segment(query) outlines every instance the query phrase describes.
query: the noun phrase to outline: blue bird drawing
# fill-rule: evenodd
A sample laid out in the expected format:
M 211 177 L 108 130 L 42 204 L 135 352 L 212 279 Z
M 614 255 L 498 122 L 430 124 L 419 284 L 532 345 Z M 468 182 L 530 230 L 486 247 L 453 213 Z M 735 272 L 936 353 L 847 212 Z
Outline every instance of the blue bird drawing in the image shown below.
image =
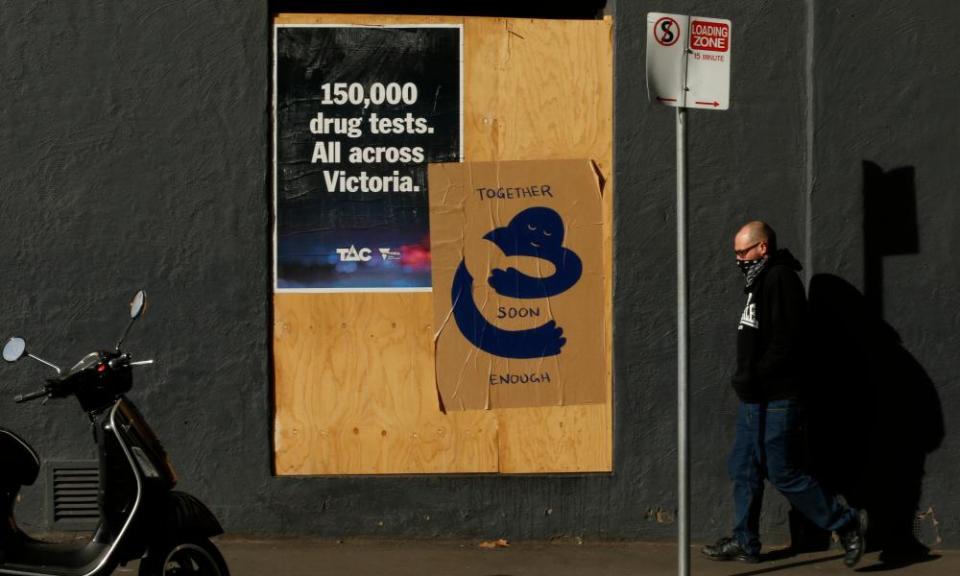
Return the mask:
M 516 298 L 542 298 L 565 292 L 578 281 L 582 273 L 582 262 L 574 252 L 563 247 L 564 225 L 560 215 L 552 209 L 541 207 L 525 209 L 515 216 L 506 227 L 498 228 L 485 235 L 484 239 L 491 241 L 507 256 L 529 256 L 545 259 L 554 265 L 555 271 L 550 277 L 542 278 L 526 275 L 513 268 L 493 270 L 488 282 L 498 294 Z M 505 330 L 490 323 L 480 312 L 473 297 L 473 277 L 466 268 L 465 261 L 461 261 L 454 275 L 451 294 L 454 318 L 461 332 L 474 346 L 493 355 L 510 358 L 525 359 L 558 355 L 566 342 L 561 328 L 552 320 L 535 328 L 524 330 Z
M 583 268 L 581 260 L 573 251 L 562 247 L 565 233 L 564 224 L 559 214 L 554 210 L 543 207 L 533 207 L 518 213 L 507 226 L 495 229 L 483 237 L 497 245 L 506 256 L 526 256 L 542 258 L 555 266 L 554 274 L 545 278 L 529 276 L 512 267 L 505 270 L 493 269 L 488 283 L 499 294 L 516 298 L 542 298 L 559 294 L 569 289 L 579 280 Z

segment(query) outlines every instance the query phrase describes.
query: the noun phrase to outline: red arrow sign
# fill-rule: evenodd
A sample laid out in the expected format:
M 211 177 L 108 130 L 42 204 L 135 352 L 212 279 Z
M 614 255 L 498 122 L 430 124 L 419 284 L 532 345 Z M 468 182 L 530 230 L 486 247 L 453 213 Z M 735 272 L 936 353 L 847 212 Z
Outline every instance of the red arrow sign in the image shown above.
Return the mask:
M 717 101 L 710 102 L 696 101 L 696 104 L 712 106 L 716 108 L 720 105 Z

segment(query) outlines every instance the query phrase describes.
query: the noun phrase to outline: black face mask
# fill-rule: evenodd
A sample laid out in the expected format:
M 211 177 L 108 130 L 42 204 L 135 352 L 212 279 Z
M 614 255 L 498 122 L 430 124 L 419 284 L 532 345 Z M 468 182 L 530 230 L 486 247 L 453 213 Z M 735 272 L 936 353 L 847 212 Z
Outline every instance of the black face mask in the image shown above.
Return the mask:
M 748 273 L 764 260 L 761 258 L 750 260 L 737 260 L 737 265 L 746 277 Z
M 747 260 L 738 260 L 737 264 L 743 273 L 746 281 L 746 288 L 749 289 L 760 274 L 765 268 L 768 261 L 766 258 L 757 258 L 759 259 Z

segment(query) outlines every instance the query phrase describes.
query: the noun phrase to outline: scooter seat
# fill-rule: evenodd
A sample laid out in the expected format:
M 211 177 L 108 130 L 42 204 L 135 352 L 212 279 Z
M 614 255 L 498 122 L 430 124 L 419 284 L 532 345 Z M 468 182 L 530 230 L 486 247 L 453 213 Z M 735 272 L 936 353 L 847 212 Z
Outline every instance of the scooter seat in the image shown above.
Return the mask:
M 29 486 L 35 482 L 39 474 L 40 462 L 37 453 L 21 438 L 13 432 L 4 428 L 0 427 L 0 483 L 7 485 Z

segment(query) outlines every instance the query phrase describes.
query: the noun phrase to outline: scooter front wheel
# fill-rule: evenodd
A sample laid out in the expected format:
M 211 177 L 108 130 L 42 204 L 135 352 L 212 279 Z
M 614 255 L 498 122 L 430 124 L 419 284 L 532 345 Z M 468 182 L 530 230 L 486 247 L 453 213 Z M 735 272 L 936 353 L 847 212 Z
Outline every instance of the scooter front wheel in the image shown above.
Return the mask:
M 138 576 L 229 576 L 229 571 L 221 553 L 211 541 L 203 537 L 202 539 L 186 539 L 169 542 L 155 549 L 151 549 L 147 556 L 141 560 Z

